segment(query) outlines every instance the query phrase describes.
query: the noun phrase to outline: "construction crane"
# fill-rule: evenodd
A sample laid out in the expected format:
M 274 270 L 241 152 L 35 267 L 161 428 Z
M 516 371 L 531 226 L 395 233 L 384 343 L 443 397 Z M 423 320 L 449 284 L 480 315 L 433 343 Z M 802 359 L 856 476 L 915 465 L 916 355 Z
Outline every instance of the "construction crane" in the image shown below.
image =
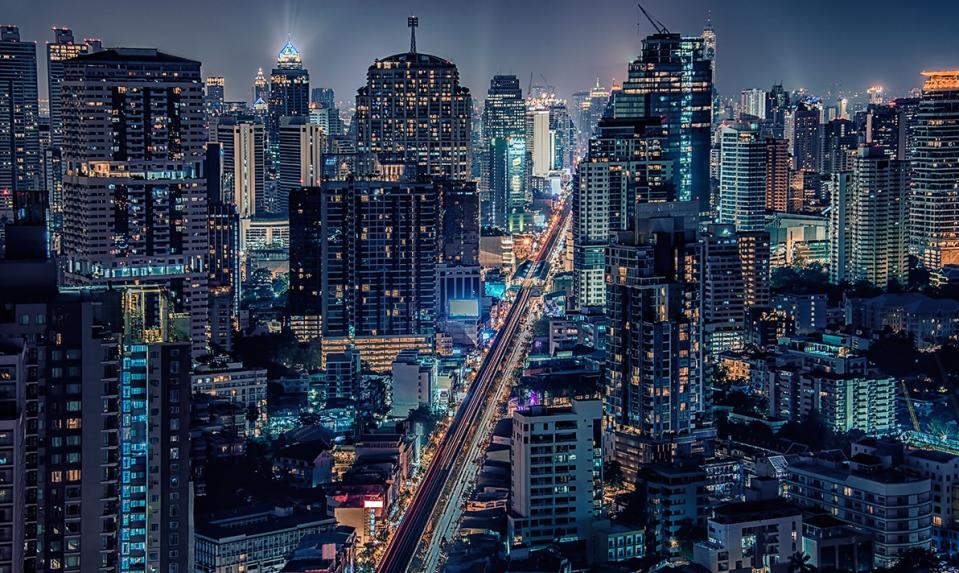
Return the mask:
M 907 408 L 914 429 L 918 434 L 920 431 L 920 425 L 913 405 L 908 387 L 904 379 L 900 380 Z
M 645 9 L 642 3 L 638 3 L 639 8 L 650 23 L 656 31 L 657 33 L 662 34 L 669 33 L 669 31 L 664 24 L 651 16 L 649 12 Z

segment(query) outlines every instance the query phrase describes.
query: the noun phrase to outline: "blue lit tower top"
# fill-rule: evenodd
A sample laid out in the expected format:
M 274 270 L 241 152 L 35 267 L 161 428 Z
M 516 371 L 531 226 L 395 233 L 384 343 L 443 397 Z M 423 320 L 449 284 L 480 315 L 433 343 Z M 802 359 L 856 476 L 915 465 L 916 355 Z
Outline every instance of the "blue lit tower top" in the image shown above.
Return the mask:
M 279 52 L 277 58 L 277 67 L 283 69 L 302 69 L 302 58 L 300 52 L 293 44 L 291 40 L 288 40 L 283 46 Z

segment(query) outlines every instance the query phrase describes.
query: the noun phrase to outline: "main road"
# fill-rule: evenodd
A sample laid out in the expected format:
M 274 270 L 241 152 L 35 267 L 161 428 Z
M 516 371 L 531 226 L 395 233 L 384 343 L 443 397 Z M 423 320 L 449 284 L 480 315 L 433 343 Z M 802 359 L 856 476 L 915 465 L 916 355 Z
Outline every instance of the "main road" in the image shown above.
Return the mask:
M 520 287 L 504 322 L 495 337 L 470 386 L 466 396 L 449 427 L 395 532 L 392 536 L 377 569 L 378 573 L 406 573 L 420 542 L 428 531 L 435 508 L 443 495 L 451 475 L 460 457 L 480 427 L 480 417 L 495 381 L 502 372 L 528 308 L 535 277 L 528 277 Z M 534 265 L 540 261 L 548 261 L 569 213 L 570 208 L 568 202 L 549 228 L 546 238 L 534 260 Z

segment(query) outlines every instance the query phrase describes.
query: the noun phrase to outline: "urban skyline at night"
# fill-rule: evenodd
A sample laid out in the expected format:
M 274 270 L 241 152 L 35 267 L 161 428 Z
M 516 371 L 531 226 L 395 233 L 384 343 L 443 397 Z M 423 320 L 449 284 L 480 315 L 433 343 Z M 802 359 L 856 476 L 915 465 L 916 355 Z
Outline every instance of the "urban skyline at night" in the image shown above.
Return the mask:
M 637 54 L 641 38 L 653 30 L 630 0 L 605 0 L 600 7 L 589 8 L 577 2 L 447 2 L 423 0 L 402 4 L 380 0 L 313 2 L 287 0 L 278 4 L 245 0 L 231 3 L 230 25 L 244 40 L 222 42 L 214 31 L 224 23 L 221 2 L 190 3 L 177 0 L 169 4 L 136 6 L 114 0 L 97 0 L 81 5 L 65 0 L 47 0 L 42 15 L 26 0 L 12 0 L 5 9 L 5 21 L 18 22 L 25 36 L 47 42 L 51 25 L 70 27 L 81 37 L 100 37 L 106 46 L 163 46 L 173 54 L 202 60 L 205 74 L 226 76 L 227 100 L 244 99 L 257 67 L 268 67 L 278 50 L 290 37 L 301 50 L 307 67 L 342 98 L 349 98 L 363 82 L 363 70 L 371 59 L 402 51 L 406 43 L 403 19 L 413 12 L 421 16 L 421 47 L 456 62 L 468 88 L 482 90 L 493 74 L 517 74 L 525 88 L 532 73 L 534 83 L 542 83 L 541 73 L 563 98 L 599 80 L 605 86 L 624 79 L 623 66 Z M 924 34 L 921 28 L 903 30 L 898 22 L 924 22 L 933 27 L 924 3 L 872 2 L 866 11 L 857 3 L 834 3 L 818 0 L 797 6 L 784 2 L 686 0 L 674 3 L 650 2 L 649 8 L 670 28 L 688 33 L 702 29 L 708 13 L 720 38 L 718 90 L 727 96 L 749 87 L 765 88 L 774 83 L 818 93 L 837 88 L 858 93 L 878 83 L 899 96 L 922 85 L 916 70 L 949 68 L 951 47 L 947 34 Z M 902 38 L 894 58 L 885 57 L 880 39 L 891 36 Z M 947 3 L 936 7 L 943 20 L 959 17 L 959 7 Z M 191 18 L 177 18 L 179 4 L 190 10 Z
M 0 573 L 959 573 L 959 55 L 952 30 L 959 6 L 893 2 L 601 1 L 384 2 L 220 2 L 14 1 L 0 26 Z

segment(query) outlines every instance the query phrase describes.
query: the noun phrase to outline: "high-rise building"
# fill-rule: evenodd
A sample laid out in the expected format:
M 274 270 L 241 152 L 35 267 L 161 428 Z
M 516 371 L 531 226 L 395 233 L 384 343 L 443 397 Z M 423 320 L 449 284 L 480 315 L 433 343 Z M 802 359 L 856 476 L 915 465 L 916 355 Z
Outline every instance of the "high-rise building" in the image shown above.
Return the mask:
M 821 108 L 817 105 L 807 101 L 800 101 L 792 112 L 791 116 L 792 130 L 791 148 L 793 159 L 793 169 L 801 171 L 810 171 L 818 173 L 821 171 L 821 139 L 822 135 L 821 122 Z
M 204 263 L 208 253 L 206 177 L 202 174 L 206 157 L 206 135 L 200 63 L 149 49 L 117 48 L 83 55 L 65 62 L 63 89 L 64 157 L 64 203 L 63 268 L 66 285 L 162 284 L 170 288 L 177 308 L 190 314 L 189 334 L 195 354 L 205 353 L 208 339 L 207 276 Z
M 767 94 L 766 99 L 766 107 L 765 116 L 768 134 L 775 138 L 784 139 L 785 135 L 786 113 L 790 106 L 790 95 L 781 84 L 775 84 Z
M 285 116 L 298 116 L 309 117 L 309 74 L 303 67 L 301 54 L 289 40 L 284 45 L 278 54 L 276 67 L 271 71 L 269 89 L 267 134 L 270 145 L 275 148 L 278 144 L 278 135 L 281 118 Z
M 416 17 L 410 17 L 411 43 L 410 50 L 375 61 L 368 69 L 367 84 L 358 90 L 356 100 L 355 130 L 358 153 L 373 154 L 381 164 L 419 165 L 425 173 L 459 179 L 470 178 L 471 110 L 470 90 L 460 85 L 458 69 L 452 62 L 436 56 L 416 52 L 415 40 Z
M 190 479 L 189 450 L 190 446 L 191 346 L 174 325 L 166 290 L 154 287 L 137 288 L 123 292 L 124 329 L 122 340 L 118 408 L 122 414 L 118 420 L 119 437 L 118 572 L 142 573 L 153 571 L 186 572 L 192 565 L 192 485 Z
M 268 210 L 266 191 L 266 146 L 264 126 L 248 118 L 222 117 L 217 122 L 216 140 L 222 148 L 222 191 L 223 201 L 235 206 L 241 219 L 267 214 Z
M 734 225 L 738 231 L 762 231 L 766 226 L 765 214 L 767 198 L 767 143 L 761 137 L 758 124 L 741 123 L 723 127 L 721 131 L 721 163 L 719 197 L 719 222 Z
M 609 320 L 606 377 L 606 411 L 613 455 L 627 473 L 634 476 L 640 465 L 702 450 L 711 428 L 703 371 L 702 296 L 702 244 L 697 236 L 698 204 L 693 201 L 638 205 L 637 225 L 633 231 L 621 233 L 607 249 L 606 271 L 607 289 L 606 307 Z
M 665 136 L 663 145 L 664 155 L 674 163 L 672 175 L 678 201 L 698 201 L 703 211 L 708 210 L 710 185 L 709 180 L 709 156 L 711 144 L 712 98 L 713 94 L 712 73 L 712 61 L 705 57 L 704 39 L 695 37 L 685 37 L 672 33 L 658 33 L 644 38 L 641 56 L 629 65 L 628 77 L 620 91 L 615 93 L 612 103 L 612 117 L 619 118 L 656 117 L 662 119 Z
M 61 108 L 61 88 L 63 80 L 63 61 L 89 52 L 89 46 L 86 42 L 80 43 L 75 42 L 73 32 L 68 28 L 61 28 L 53 27 L 55 41 L 46 43 L 47 53 L 48 102 L 49 106 L 52 145 L 59 147 L 62 141 L 63 131 Z
M 205 80 L 205 91 L 204 100 L 208 120 L 222 114 L 224 110 L 225 92 L 225 78 L 222 76 L 208 76 Z
M 959 264 L 959 193 L 956 188 L 956 182 L 959 178 L 959 71 L 924 72 L 926 78 L 919 105 L 914 135 L 915 143 L 911 162 L 912 174 L 912 192 L 910 198 L 910 253 L 916 256 L 921 265 L 930 270 L 937 270 L 946 265 Z
M 670 201 L 675 198 L 672 176 L 673 162 L 663 156 L 663 129 L 658 119 L 607 119 L 601 120 L 586 156 L 580 163 L 572 197 L 572 234 L 574 286 L 575 301 L 579 307 L 602 306 L 606 300 L 605 263 L 605 250 L 611 234 L 632 228 L 636 214 L 636 204 Z
M 504 229 L 508 227 L 510 215 L 516 213 L 522 214 L 525 210 L 527 186 L 527 144 L 525 136 L 525 105 L 517 76 L 498 76 L 492 78 L 485 102 L 482 121 L 485 150 L 484 156 L 485 164 L 481 166 L 480 190 L 484 215 L 484 222 Z
M 594 523 L 602 515 L 603 477 L 602 447 L 603 407 L 599 400 L 574 400 L 567 406 L 533 406 L 526 410 L 517 410 L 512 417 L 511 475 L 508 525 L 510 542 L 530 547 L 546 545 L 557 541 L 588 540 Z
M 847 119 L 838 118 L 827 122 L 823 127 L 822 160 L 822 176 L 827 179 L 836 173 L 850 169 L 858 144 L 859 134 L 853 122 Z
M 291 278 L 289 301 L 291 320 L 312 326 L 299 333 L 302 337 L 381 337 L 407 335 L 431 336 L 435 330 L 437 237 L 439 199 L 436 184 L 428 181 L 419 182 L 354 180 L 350 181 L 324 181 L 320 187 L 305 187 L 291 193 L 290 226 L 290 258 Z
M 892 159 L 905 159 L 906 131 L 906 124 L 902 117 L 902 110 L 893 104 L 870 104 L 864 114 L 864 124 L 862 128 L 865 143 L 871 145 L 878 145 Z
M 831 209 L 832 274 L 834 282 L 847 281 L 853 283 L 863 280 L 884 289 L 891 281 L 903 285 L 908 278 L 907 231 L 908 169 L 906 162 L 890 158 L 880 146 L 863 146 L 858 151 L 850 174 L 840 173 L 833 179 L 833 202 Z
M 787 212 L 790 181 L 790 174 L 791 162 L 788 149 L 788 142 L 784 139 L 780 139 L 768 136 L 765 141 L 766 154 L 765 199 L 766 211 Z
M 319 185 L 321 179 L 326 136 L 321 126 L 310 123 L 305 116 L 281 117 L 279 131 L 279 170 L 276 212 L 282 214 L 288 213 L 289 201 L 289 194 L 299 187 Z
M 751 89 L 746 89 L 741 92 L 740 103 L 740 112 L 743 119 L 747 121 L 764 120 L 766 112 L 766 91 L 759 89 L 753 88 Z
M 39 122 L 36 47 L 35 42 L 21 42 L 19 30 L 16 26 L 5 25 L 0 27 L 0 192 L 10 196 L 13 192 L 39 189 L 41 184 L 41 152 L 39 144 Z
M 228 351 L 232 350 L 232 335 L 234 328 L 234 319 L 238 316 L 240 297 L 240 249 L 239 240 L 240 222 L 236 206 L 224 200 L 222 189 L 222 143 L 209 142 L 207 146 L 204 170 L 207 180 L 208 222 L 208 250 L 207 267 L 209 279 L 210 339 L 212 348 Z
M 252 91 L 252 103 L 255 108 L 257 102 L 262 102 L 265 104 L 269 98 L 269 84 L 265 76 L 262 68 L 258 68 L 253 84 Z

